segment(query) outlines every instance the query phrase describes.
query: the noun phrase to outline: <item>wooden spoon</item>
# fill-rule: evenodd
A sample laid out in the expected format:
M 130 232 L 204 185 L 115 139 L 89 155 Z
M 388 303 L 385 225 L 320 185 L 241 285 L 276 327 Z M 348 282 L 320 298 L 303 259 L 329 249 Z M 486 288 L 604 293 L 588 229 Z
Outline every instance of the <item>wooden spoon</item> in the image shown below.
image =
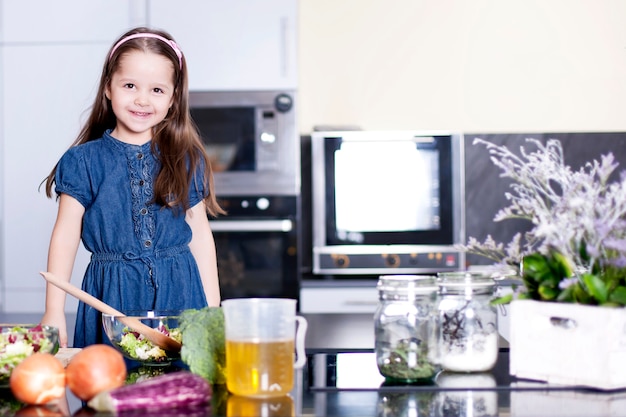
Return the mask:
M 168 351 L 175 352 L 179 352 L 182 346 L 179 342 L 153 328 L 148 326 L 137 319 L 132 317 L 127 317 L 122 313 L 88 293 L 66 281 L 64 281 L 56 277 L 51 273 L 47 272 L 40 272 L 41 275 L 50 283 L 96 309 L 102 313 L 123 317 L 120 321 L 132 329 L 143 335 L 154 344 Z

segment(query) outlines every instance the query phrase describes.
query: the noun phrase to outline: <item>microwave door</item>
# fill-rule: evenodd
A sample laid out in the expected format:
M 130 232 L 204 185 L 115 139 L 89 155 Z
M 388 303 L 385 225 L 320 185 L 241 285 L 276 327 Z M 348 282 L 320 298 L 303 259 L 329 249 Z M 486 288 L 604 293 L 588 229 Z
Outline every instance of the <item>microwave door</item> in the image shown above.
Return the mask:
M 191 109 L 192 117 L 197 125 L 207 153 L 211 162 L 214 172 L 254 172 L 256 168 L 256 150 L 255 143 L 256 115 L 254 107 L 200 107 Z

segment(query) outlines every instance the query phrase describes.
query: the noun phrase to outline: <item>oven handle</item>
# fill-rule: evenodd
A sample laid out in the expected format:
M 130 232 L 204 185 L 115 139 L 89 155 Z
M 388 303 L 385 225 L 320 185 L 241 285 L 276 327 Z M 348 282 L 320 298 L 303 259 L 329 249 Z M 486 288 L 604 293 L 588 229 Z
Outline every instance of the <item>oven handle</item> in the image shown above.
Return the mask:
M 283 219 L 281 220 L 214 220 L 210 222 L 212 231 L 217 232 L 289 232 L 293 230 L 293 221 L 288 219 Z

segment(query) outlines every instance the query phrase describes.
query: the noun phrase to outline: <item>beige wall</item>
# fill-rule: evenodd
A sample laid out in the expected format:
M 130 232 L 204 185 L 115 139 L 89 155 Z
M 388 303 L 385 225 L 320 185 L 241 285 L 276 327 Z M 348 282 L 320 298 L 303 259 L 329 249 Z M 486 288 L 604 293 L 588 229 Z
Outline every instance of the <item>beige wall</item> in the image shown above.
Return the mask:
M 299 58 L 300 132 L 309 133 L 315 125 L 358 125 L 366 129 L 445 129 L 477 132 L 626 131 L 626 0 L 470 0 L 300 0 Z

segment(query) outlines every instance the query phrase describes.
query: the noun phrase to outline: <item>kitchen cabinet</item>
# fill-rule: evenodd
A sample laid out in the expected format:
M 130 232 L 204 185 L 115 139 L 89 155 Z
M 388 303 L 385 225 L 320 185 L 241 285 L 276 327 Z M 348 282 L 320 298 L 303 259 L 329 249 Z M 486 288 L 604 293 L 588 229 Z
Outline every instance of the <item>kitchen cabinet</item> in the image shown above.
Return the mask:
M 149 0 L 148 21 L 150 26 L 165 29 L 176 39 L 185 55 L 189 69 L 189 84 L 191 90 L 276 90 L 295 89 L 297 85 L 296 25 L 297 15 L 297 0 L 267 0 L 261 1 L 239 0 L 196 0 L 177 3 L 174 8 L 169 0 Z
M 45 284 L 38 272 L 46 269 L 48 244 L 56 216 L 56 203 L 54 199 L 48 199 L 40 185 L 63 153 L 77 136 L 97 89 L 102 65 L 111 43 L 123 32 L 139 21 L 145 20 L 138 0 L 83 0 L 35 1 L 3 0 L 0 4 L 0 297 L 0 310 L 15 312 L 44 312 Z M 88 259 L 87 253 L 81 246 L 75 264 L 73 282 L 79 284 Z M 68 296 L 66 310 L 75 312 L 76 300 Z
M 60 43 L 69 43 L 108 42 L 120 35 L 129 23 L 129 16 L 136 17 L 138 22 L 143 20 L 141 7 L 145 0 L 57 0 L 53 1 L 45 0 L 26 1 L 20 0 L 2 0 L 0 18 L 0 41 L 7 44 Z
M 77 45 L 36 45 L 30 46 L 5 46 L 2 51 L 2 78 L 3 92 L 2 96 L 3 122 L 1 132 L 4 148 L 2 175 L 4 182 L 3 216 L 5 220 L 2 232 L 3 259 L 2 270 L 4 295 L 3 308 L 9 311 L 24 311 L 43 310 L 44 282 L 37 272 L 46 269 L 47 249 L 56 214 L 56 201 L 46 198 L 44 188 L 39 189 L 39 185 L 51 170 L 62 153 L 69 147 L 78 132 L 81 115 L 91 103 L 91 96 L 95 91 L 102 60 L 109 46 Z M 80 274 L 83 255 L 79 254 L 76 269 Z M 65 69 L 64 62 L 74 62 L 72 71 Z M 50 63 L 42 71 L 41 61 Z M 19 78 L 26 82 L 11 82 Z
M 349 284 L 345 283 L 330 285 L 324 285 L 324 282 L 319 283 L 315 281 L 307 280 L 302 282 L 300 293 L 300 311 L 303 313 L 346 313 L 351 314 L 355 313 L 374 314 L 378 306 L 378 292 L 376 286 L 377 280 L 373 279 L 370 281 L 354 281 Z

